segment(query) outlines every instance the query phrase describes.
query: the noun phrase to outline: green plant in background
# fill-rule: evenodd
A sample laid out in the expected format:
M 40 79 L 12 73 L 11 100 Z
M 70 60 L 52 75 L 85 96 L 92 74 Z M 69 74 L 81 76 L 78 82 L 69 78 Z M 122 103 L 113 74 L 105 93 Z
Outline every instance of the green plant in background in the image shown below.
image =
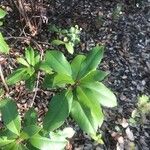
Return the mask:
M 1 32 L 0 33 L 0 53 L 3 53 L 8 54 L 9 53 L 9 49 L 10 49 L 6 42 L 5 41 L 3 36 Z M 2 21 L 6 14 L 7 14 L 4 10 L 0 8 L 0 26 L 4 25 L 3 24 L 3 21 Z
M 4 38 L 1 32 L 0 33 L 0 53 L 3 53 L 8 54 L 10 49 L 7 43 L 6 43 Z
M 115 8 L 112 15 L 113 20 L 118 20 L 120 18 L 122 9 L 123 8 L 123 4 L 122 3 L 118 3 Z
M 79 43 L 80 41 L 80 35 L 79 37 L 81 29 L 80 27 L 80 30 L 77 24 L 75 27 L 71 27 L 69 30 L 63 29 L 65 30 L 60 29 L 55 26 L 51 26 L 50 29 L 50 31 L 58 33 L 59 37 L 58 39 L 52 41 L 52 44 L 57 45 L 64 45 L 67 50 L 70 54 L 73 54 L 74 53 L 74 49 L 75 45 Z
M 4 89 L 0 87 L 0 99 L 3 98 L 3 97 L 5 93 Z
M 40 56 L 33 48 L 29 46 L 30 47 L 26 48 L 25 52 L 25 56 L 24 58 L 22 57 L 17 59 L 17 60 L 20 65 L 12 74 L 7 77 L 7 84 L 10 85 L 16 84 L 16 83 L 20 81 L 25 80 L 25 84 L 28 89 L 32 90 L 35 85 L 36 78 L 37 76 L 37 72 L 40 70 L 38 69 L 45 70 L 46 67 L 46 70 L 49 70 L 47 73 L 51 73 L 51 69 L 49 68 L 47 69 L 46 66 L 43 65 L 40 60 Z
M 132 112 L 131 119 L 130 117 L 129 121 L 132 126 L 137 126 L 135 125 L 140 124 L 144 122 L 145 120 L 146 115 L 149 114 L 150 114 L 150 97 L 145 95 L 142 95 L 142 96 L 138 98 L 138 102 L 137 106 L 139 106 Z
M 50 102 L 48 111 L 44 119 L 43 125 L 45 130 L 52 131 L 56 129 L 62 125 L 67 117 L 71 114 L 71 117 L 75 120 L 82 130 L 89 134 L 92 138 L 100 142 L 102 142 L 99 135 L 96 134 L 98 128 L 103 124 L 104 117 L 101 106 L 112 107 L 116 106 L 117 104 L 115 95 L 101 82 L 109 73 L 96 69 L 103 58 L 104 48 L 103 46 L 96 46 L 91 50 L 87 56 L 81 55 L 77 55 L 70 64 L 62 53 L 58 51 L 48 51 L 46 54 L 45 64 L 50 66 L 55 72 L 53 75 L 46 76 L 45 81 L 46 79 L 44 86 L 50 88 L 58 88 L 56 87 L 62 88 L 62 91 L 54 96 Z
M 31 47 L 27 47 L 29 48 L 26 48 L 25 53 L 25 58 L 21 58 L 23 57 L 17 59 L 17 60 L 20 65 L 12 74 L 8 76 L 7 80 L 7 84 L 10 85 L 12 85 L 22 80 L 25 80 L 26 82 L 26 84 L 29 89 L 32 89 L 34 86 L 34 82 L 35 84 L 37 70 L 39 67 L 40 59 L 40 55 L 35 52 Z
M 3 21 L 2 20 L 6 15 L 7 14 L 5 10 L 4 12 L 4 10 L 0 8 L 0 26 L 4 25 L 3 24 Z
M 55 132 L 45 132 L 42 127 L 37 124 L 37 114 L 34 109 L 30 108 L 25 115 L 24 120 L 23 119 L 21 124 L 21 118 L 18 113 L 16 105 L 14 101 L 9 99 L 5 99 L 0 101 L 0 111 L 2 115 L 2 118 L 4 125 L 0 132 L 0 146 L 1 150 L 37 150 L 35 149 L 44 150 L 54 150 L 52 149 L 58 150 L 62 150 L 66 146 L 67 142 L 66 138 L 70 138 L 73 136 L 74 132 L 71 128 L 65 128 L 64 130 Z

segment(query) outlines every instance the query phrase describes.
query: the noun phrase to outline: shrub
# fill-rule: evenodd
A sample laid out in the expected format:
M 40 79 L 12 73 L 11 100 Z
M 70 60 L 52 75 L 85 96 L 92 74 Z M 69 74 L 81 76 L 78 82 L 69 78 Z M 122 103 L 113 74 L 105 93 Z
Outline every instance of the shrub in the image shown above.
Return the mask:
M 0 146 L 1 150 L 32 150 L 37 149 L 44 150 L 48 150 L 52 149 L 59 150 L 63 149 L 66 145 L 68 141 L 66 139 L 67 137 L 70 138 L 73 136 L 74 132 L 71 128 L 65 128 L 64 130 L 55 132 L 46 132 L 43 128 L 43 127 L 38 125 L 37 122 L 37 113 L 32 108 L 25 114 L 24 121 L 23 119 L 21 124 L 21 118 L 18 113 L 17 108 L 14 101 L 10 99 L 5 99 L 0 101 L 0 111 L 2 114 L 2 119 L 3 121 L 5 126 L 1 129 L 0 136 Z

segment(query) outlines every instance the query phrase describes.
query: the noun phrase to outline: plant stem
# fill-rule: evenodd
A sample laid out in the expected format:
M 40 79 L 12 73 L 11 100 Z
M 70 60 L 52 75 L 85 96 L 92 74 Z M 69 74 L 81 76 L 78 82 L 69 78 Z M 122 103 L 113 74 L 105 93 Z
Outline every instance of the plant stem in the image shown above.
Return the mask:
M 34 106 L 33 105 L 37 94 L 39 83 L 41 73 L 42 72 L 38 71 L 37 79 L 35 89 L 33 98 L 30 104 L 30 107 Z M 44 52 L 43 51 L 42 46 L 41 48 L 41 44 L 40 46 L 36 41 L 32 40 L 32 41 L 37 47 L 40 51 L 41 52 L 40 59 L 42 62 Z
M 3 84 L 7 92 L 9 92 L 9 89 L 4 78 L 4 77 L 1 64 L 0 65 L 0 76 Z

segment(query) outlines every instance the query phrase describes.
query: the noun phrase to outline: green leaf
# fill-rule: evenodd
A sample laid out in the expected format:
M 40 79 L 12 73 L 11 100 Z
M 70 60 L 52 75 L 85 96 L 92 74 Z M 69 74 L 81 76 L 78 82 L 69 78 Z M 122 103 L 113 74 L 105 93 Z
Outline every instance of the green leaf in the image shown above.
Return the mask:
M 150 98 L 148 96 L 144 95 L 142 95 L 142 96 L 138 98 L 138 107 L 139 107 L 143 106 L 147 104 Z
M 101 105 L 108 107 L 113 107 L 117 106 L 117 102 L 116 97 L 105 85 L 99 82 L 94 82 L 92 83 L 85 83 L 80 86 L 84 87 L 86 87 L 84 88 L 91 90 L 88 92 L 90 92 L 92 96 L 93 94 L 93 98 L 97 99 Z
M 0 31 L 0 53 L 3 53 L 8 54 L 10 49 L 6 42 L 5 41 L 3 36 Z
M 90 90 L 87 89 L 82 87 L 77 87 L 76 91 L 77 99 L 78 97 L 78 102 L 84 106 L 90 109 L 91 113 L 92 120 L 91 121 L 93 128 L 95 131 L 96 132 L 98 127 L 102 125 L 104 117 L 103 116 L 102 110 L 99 104 L 99 103 L 95 97 L 94 98 L 92 94 L 91 96 Z
M 28 149 L 29 150 L 39 150 L 39 149 L 35 147 L 28 141 L 26 144 L 26 146 Z
M 0 137 L 7 137 L 9 139 L 15 139 L 19 136 L 15 134 L 8 129 L 6 128 L 4 129 L 2 129 L 0 133 Z
M 63 74 L 70 75 L 72 74 L 71 70 L 71 66 L 70 66 L 69 62 L 68 62 L 63 54 L 63 53 L 56 51 L 48 51 L 46 54 L 46 62 L 52 69 L 58 73 Z
M 4 10 L 0 8 L 0 19 L 4 18 L 7 13 L 6 14 L 6 10 L 5 12 Z
M 35 71 L 35 69 L 31 66 L 27 68 L 26 69 L 27 73 L 30 77 L 34 75 Z M 26 81 L 28 78 L 25 78 Z
M 55 25 L 52 25 L 52 23 L 49 27 L 49 31 L 54 32 L 55 32 L 58 33 L 56 32 L 60 33 L 61 31 L 62 30 Z
M 93 125 L 94 118 L 93 118 L 92 114 L 91 109 L 82 104 L 81 105 L 78 101 L 74 100 L 72 105 L 71 114 L 71 115 L 73 118 L 75 120 L 82 130 L 89 134 L 89 135 L 94 136 L 96 135 L 96 130 L 97 130 Z
M 28 150 L 27 147 L 20 143 L 14 142 L 6 146 L 4 150 Z
M 46 74 L 45 79 L 44 77 L 43 87 L 46 88 L 53 88 L 53 82 L 55 75 L 53 74 Z
M 76 132 L 72 129 L 74 128 L 68 127 L 64 128 L 63 130 L 59 131 L 59 134 L 62 136 L 60 137 L 67 138 L 72 138 L 75 133 Z
M 13 139 L 8 139 L 8 137 L 3 136 L 1 137 L 0 138 L 0 147 L 2 147 L 11 143 L 15 141 L 15 139 L 11 140 Z
M 16 84 L 16 83 L 20 81 L 25 77 L 27 69 L 26 71 L 26 68 L 20 68 L 18 69 L 11 74 L 7 77 L 7 84 L 10 85 Z
M 36 134 L 40 132 L 39 131 L 42 129 L 36 125 L 32 125 L 32 124 L 28 126 L 23 128 L 23 129 L 20 136 L 22 138 L 25 140 L 25 139 L 29 139 L 30 138 Z
M 35 54 L 33 48 L 29 46 L 29 48 L 28 46 L 25 50 L 25 57 L 27 61 L 30 65 L 35 66 L 35 58 L 34 60 Z
M 105 80 L 103 79 L 110 73 L 99 70 L 95 70 L 93 71 L 92 71 L 80 80 L 81 83 L 92 82 Z
M 39 67 L 39 69 L 40 69 L 46 73 L 48 74 L 52 74 L 53 72 L 52 73 L 52 68 L 47 64 L 44 62 L 45 63 L 41 63 Z
M 1 22 L 0 20 L 0 26 L 4 25 L 3 24 L 2 20 Z
M 30 78 L 25 81 L 25 85 L 27 89 L 28 88 L 31 92 L 35 86 L 36 80 L 36 75 L 34 73 Z
M 69 113 L 71 108 L 73 97 L 72 93 L 69 89 L 68 91 L 61 92 L 58 96 L 58 94 L 54 96 L 50 102 L 49 107 L 49 109 L 44 119 L 43 125 L 44 129 L 46 129 L 48 131 L 52 131 L 56 129 L 62 125 L 67 117 L 69 116 Z
M 38 116 L 37 118 L 37 112 L 32 108 L 31 108 L 25 113 L 24 122 L 24 126 L 35 125 L 36 125 L 37 121 Z
M 30 66 L 26 61 L 25 59 L 21 58 L 17 58 L 17 61 L 21 64 L 28 67 Z
M 95 47 L 91 50 L 82 64 L 81 69 L 78 75 L 78 79 L 79 79 L 87 74 L 91 71 L 96 69 L 97 68 L 99 63 L 100 63 L 102 58 L 103 58 L 104 48 L 103 46 L 97 46 Z
M 25 150 L 23 145 L 21 144 L 16 143 L 11 149 L 12 150 Z
M 6 150 L 15 150 L 12 148 L 16 145 L 16 141 L 13 142 L 7 145 L 2 149 Z
M 81 64 L 82 64 L 86 57 L 83 55 L 77 55 L 73 60 L 71 63 L 72 72 L 72 76 L 74 80 L 76 79 L 79 73 L 81 68 Z
M 19 115 L 17 109 L 15 102 L 11 101 L 13 100 L 5 99 L 7 100 L 2 100 L 0 103 L 0 109 L 2 114 L 2 118 L 6 127 L 12 132 L 16 134 L 16 135 L 20 135 L 21 124 L 21 120 Z
M 54 78 L 53 84 L 54 88 L 56 86 L 63 87 L 67 84 L 74 84 L 74 82 L 72 78 L 72 77 L 69 76 L 64 74 L 57 74 Z
M 67 143 L 67 141 L 61 141 L 57 140 L 55 141 L 45 137 L 43 137 L 37 134 L 38 135 L 36 135 L 29 139 L 30 143 L 35 147 L 41 150 L 62 150 L 65 146 Z
M 60 40 L 54 40 L 53 39 L 52 44 L 57 45 L 62 45 L 66 43 Z
M 67 50 L 70 54 L 73 54 L 74 52 L 74 44 L 70 42 L 69 43 L 65 43 L 65 46 Z
M 35 65 L 39 64 L 40 62 L 40 56 L 36 51 L 35 53 L 35 58 L 34 56 Z

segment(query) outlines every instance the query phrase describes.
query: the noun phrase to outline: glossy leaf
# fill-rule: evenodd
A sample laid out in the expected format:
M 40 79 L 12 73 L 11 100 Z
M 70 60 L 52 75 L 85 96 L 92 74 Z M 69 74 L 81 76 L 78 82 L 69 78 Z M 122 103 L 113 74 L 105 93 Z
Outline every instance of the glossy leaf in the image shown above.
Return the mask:
M 28 88 L 31 92 L 34 88 L 36 83 L 36 75 L 34 73 L 30 78 L 25 81 L 25 85 L 27 89 Z
M 73 101 L 71 112 L 71 115 L 73 118 L 77 123 L 80 127 L 81 129 L 87 133 L 92 136 L 96 135 L 96 131 L 97 129 L 93 126 L 93 122 L 94 120 L 92 114 L 91 109 L 82 104 L 81 104 L 77 101 Z
M 35 58 L 34 56 L 35 65 L 39 64 L 40 62 L 40 56 L 36 51 L 35 53 Z
M 33 48 L 29 46 L 29 47 L 25 49 L 25 57 L 28 63 L 33 66 L 35 65 L 35 58 L 34 60 L 35 54 Z
M 79 79 L 87 74 L 91 71 L 96 69 L 97 68 L 99 63 L 100 63 L 102 58 L 103 58 L 104 48 L 103 46 L 99 47 L 101 46 L 97 46 L 93 48 L 86 57 L 86 58 L 82 64 L 81 69 L 79 73 L 78 78 Z
M 60 140 L 55 141 L 45 137 L 43 137 L 39 135 L 34 135 L 36 136 L 31 137 L 29 140 L 30 143 L 35 147 L 41 150 L 60 150 L 64 148 L 67 143 L 66 141 L 58 141 Z
M 103 79 L 110 73 L 99 70 L 95 70 L 93 71 L 92 71 L 80 80 L 81 83 L 92 82 L 105 80 Z
M 63 41 L 59 40 L 54 40 L 53 39 L 52 44 L 57 45 L 61 45 L 65 44 Z
M 0 137 L 7 137 L 9 139 L 15 139 L 19 136 L 17 135 L 9 130 L 10 129 L 4 128 L 6 129 L 1 130 L 0 135 Z
M 4 136 L 6 137 L 1 136 L 3 137 L 0 137 L 0 147 L 2 147 L 11 143 L 15 141 L 15 139 L 11 140 L 13 139 L 8 139 L 8 137 Z
M 74 80 L 76 79 L 81 69 L 81 66 L 86 57 L 83 55 L 77 55 L 73 60 L 71 63 L 72 72 L 72 76 Z
M 34 68 L 30 66 L 31 67 L 26 68 L 27 74 L 31 77 L 33 74 L 34 76 L 35 70 Z M 26 79 L 25 78 L 25 80 L 26 80 Z
M 5 99 L 7 100 L 2 100 L 0 103 L 0 109 L 2 114 L 2 118 L 6 127 L 12 132 L 16 134 L 17 135 L 21 134 L 20 133 L 21 125 L 21 120 L 19 115 L 17 109 L 15 102 L 11 101 L 13 100 Z
M 69 113 L 71 108 L 73 96 L 71 91 L 64 91 L 66 92 L 61 92 L 61 93 L 54 96 L 50 102 L 49 107 L 49 109 L 44 119 L 43 125 L 44 129 L 46 129 L 48 131 L 54 131 L 52 130 L 56 129 L 62 125 L 67 117 L 69 116 Z
M 8 45 L 5 41 L 3 36 L 0 31 L 0 53 L 3 53 L 8 54 L 10 49 Z
M 48 51 L 46 54 L 46 62 L 52 69 L 58 73 L 63 74 L 70 75 L 72 74 L 71 70 L 71 66 L 70 66 L 69 62 L 68 62 L 63 54 L 63 53 L 56 51 Z
M 15 141 L 9 144 L 4 147 L 4 150 L 14 150 L 13 146 L 14 148 L 16 144 L 16 141 Z
M 38 133 L 39 133 L 39 132 L 41 129 L 39 126 L 30 124 L 29 126 L 24 127 L 22 131 L 20 137 L 21 135 L 21 138 L 25 139 L 23 140 L 31 138 L 33 136 Z
M 6 146 L 4 150 L 28 150 L 28 148 L 22 144 L 20 143 L 14 142 Z
M 90 90 L 87 89 L 82 87 L 77 87 L 77 92 L 76 92 L 78 100 L 79 103 L 90 109 L 91 113 L 92 120 L 91 121 L 93 127 L 96 132 L 97 130 L 97 128 L 103 123 L 103 119 L 104 119 L 102 111 L 100 106 L 96 98 L 91 95 Z
M 60 150 L 64 149 L 65 145 L 66 147 L 67 142 L 66 138 L 72 138 L 75 132 L 72 128 L 68 127 L 69 128 L 66 128 L 62 130 L 58 130 L 55 132 L 50 132 L 49 137 L 50 135 L 50 140 L 53 141 L 54 141 L 55 147 L 58 147 L 60 149 L 58 150 L 62 149 Z M 57 143 L 60 142 L 60 144 Z
M 70 42 L 66 43 L 65 42 L 65 46 L 67 50 L 70 54 L 73 54 L 74 52 L 74 44 Z
M 38 116 L 37 117 L 37 112 L 32 108 L 31 108 L 25 113 L 24 122 L 24 126 L 35 125 L 36 125 Z
M 74 82 L 72 78 L 72 77 L 69 76 L 64 74 L 57 74 L 54 78 L 53 84 L 54 88 L 56 86 L 63 87 L 67 84 L 74 84 Z
M 16 143 L 11 149 L 12 150 L 25 150 L 23 145 L 21 144 Z
M 18 58 L 17 61 L 21 64 L 27 67 L 29 67 L 30 66 L 25 59 L 21 58 Z
M 52 73 L 52 69 L 48 64 L 44 63 L 41 63 L 39 67 L 39 69 L 41 69 L 43 71 L 48 74 L 52 74 L 53 72 Z
M 12 85 L 22 80 L 25 76 L 26 72 L 26 68 L 20 68 L 18 69 L 11 74 L 7 77 L 7 83 L 8 85 Z
M 53 74 L 46 74 L 44 79 L 43 86 L 45 88 L 53 88 L 53 82 L 55 75 Z
M 72 138 L 75 133 L 76 132 L 72 129 L 74 128 L 68 127 L 64 128 L 61 132 L 61 136 L 63 136 L 65 138 Z
M 90 92 L 92 96 L 93 94 L 93 98 L 97 99 L 101 105 L 108 107 L 113 107 L 117 106 L 117 102 L 116 97 L 105 85 L 99 82 L 95 82 L 91 83 L 85 83 L 80 86 L 82 86 L 88 89 L 90 89 L 89 94 Z

